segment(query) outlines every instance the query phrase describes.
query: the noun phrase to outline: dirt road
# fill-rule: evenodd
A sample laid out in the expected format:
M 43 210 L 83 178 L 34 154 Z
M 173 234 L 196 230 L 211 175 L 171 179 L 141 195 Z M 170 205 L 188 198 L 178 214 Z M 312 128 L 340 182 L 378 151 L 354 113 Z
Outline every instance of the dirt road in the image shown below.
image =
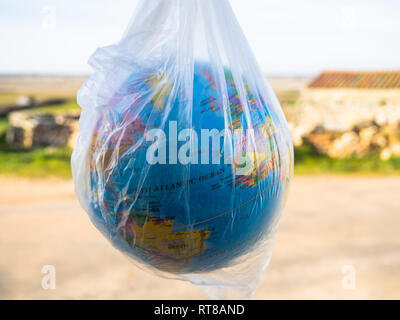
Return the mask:
M 271 264 L 254 298 L 259 299 L 291 298 L 310 299 L 329 299 L 400 298 L 400 178 L 375 178 L 301 177 L 295 179 L 278 234 Z M 21 299 L 104 299 L 189 299 L 206 298 L 202 290 L 186 282 L 161 279 L 138 269 L 108 243 L 95 229 L 75 199 L 72 182 L 55 180 L 33 181 L 0 178 L 0 299 Z M 57 290 L 43 290 L 41 285 L 42 277 L 41 270 L 44 265 L 52 265 L 56 267 Z

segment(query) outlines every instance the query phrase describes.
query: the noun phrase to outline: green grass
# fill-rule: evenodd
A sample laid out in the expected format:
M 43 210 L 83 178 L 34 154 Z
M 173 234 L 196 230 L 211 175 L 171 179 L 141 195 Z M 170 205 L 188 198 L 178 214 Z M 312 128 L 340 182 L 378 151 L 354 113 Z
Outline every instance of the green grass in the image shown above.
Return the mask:
M 295 175 L 314 175 L 329 174 L 346 175 L 350 174 L 355 175 L 378 175 L 382 176 L 389 175 L 400 175 L 400 158 L 396 158 L 385 161 L 380 160 L 378 155 L 371 155 L 361 158 L 332 159 L 325 156 L 316 154 L 312 147 L 308 146 L 295 149 Z M 17 151 L 9 149 L 3 142 L 0 146 L 0 175 L 5 175 L 20 176 L 32 178 L 41 178 L 53 176 L 63 178 L 71 178 L 71 173 L 70 162 L 71 150 L 67 148 L 47 148 L 30 151 Z
M 311 145 L 305 145 L 299 148 L 295 148 L 295 174 L 301 175 L 312 174 L 344 174 L 367 175 L 400 175 L 400 158 L 393 158 L 386 161 L 381 160 L 378 154 L 372 154 L 362 157 L 351 157 L 343 159 L 334 159 L 327 156 L 318 154 Z
M 4 142 L 5 140 L 6 133 L 8 129 L 9 125 L 8 120 L 5 118 L 0 118 L 0 142 Z
M 7 149 L 3 144 L 0 148 L 0 175 L 21 176 L 31 178 L 36 178 L 51 177 L 51 176 L 63 178 L 70 178 L 71 176 L 70 160 L 71 154 L 71 150 L 67 148 L 47 148 L 30 151 L 18 151 Z
M 69 101 L 64 104 L 56 105 L 52 105 L 35 108 L 29 110 L 28 112 L 32 114 L 52 114 L 54 115 L 72 113 L 79 113 L 81 109 L 77 103 L 73 101 Z

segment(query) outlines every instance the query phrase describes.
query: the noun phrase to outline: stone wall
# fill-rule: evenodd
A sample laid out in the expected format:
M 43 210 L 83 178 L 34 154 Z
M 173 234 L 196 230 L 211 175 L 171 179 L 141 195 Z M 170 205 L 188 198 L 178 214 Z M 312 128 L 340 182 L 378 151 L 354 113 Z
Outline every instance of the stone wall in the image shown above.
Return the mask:
M 25 149 L 37 148 L 51 146 L 57 147 L 62 146 L 72 146 L 73 138 L 76 134 L 77 128 L 78 117 L 66 115 L 67 116 L 56 116 L 49 114 L 33 114 L 29 112 L 19 111 L 21 112 L 12 112 L 9 116 L 9 120 L 10 126 L 6 138 L 9 145 L 14 148 Z
M 382 158 L 386 159 L 395 156 L 400 156 L 400 90 L 359 90 L 337 89 L 306 89 L 295 106 L 285 109 L 295 146 L 300 146 L 305 142 L 312 143 L 320 153 L 333 157 L 362 156 L 372 152 L 380 152 Z

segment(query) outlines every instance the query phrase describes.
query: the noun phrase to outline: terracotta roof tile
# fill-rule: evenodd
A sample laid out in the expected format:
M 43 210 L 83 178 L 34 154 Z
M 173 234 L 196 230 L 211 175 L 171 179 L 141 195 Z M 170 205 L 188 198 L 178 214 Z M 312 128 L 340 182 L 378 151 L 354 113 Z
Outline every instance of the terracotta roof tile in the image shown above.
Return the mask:
M 335 71 L 326 71 L 322 73 L 307 86 L 310 88 L 348 88 L 371 89 L 400 89 L 400 70 L 398 71 L 388 71 L 366 72 Z

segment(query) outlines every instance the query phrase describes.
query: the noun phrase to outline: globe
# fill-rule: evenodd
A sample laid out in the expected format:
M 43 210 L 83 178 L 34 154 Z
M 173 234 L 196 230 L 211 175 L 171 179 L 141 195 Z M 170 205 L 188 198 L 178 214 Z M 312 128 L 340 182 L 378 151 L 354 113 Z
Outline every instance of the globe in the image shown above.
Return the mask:
M 281 209 L 291 176 L 291 144 L 287 137 L 285 124 L 259 91 L 243 77 L 237 79 L 228 68 L 224 70 L 222 84 L 216 80 L 222 77 L 213 73 L 213 69 L 208 63 L 196 62 L 193 73 L 193 86 L 186 88 L 178 85 L 164 72 L 154 71 L 143 73 L 132 73 L 103 109 L 96 123 L 88 154 L 90 215 L 94 223 L 118 249 L 144 264 L 169 273 L 179 274 L 210 271 L 229 266 L 242 258 L 267 237 L 274 227 L 277 215 Z M 205 131 L 222 133 L 216 140 L 205 141 L 202 135 Z M 216 147 L 211 144 L 217 140 L 221 143 Z

